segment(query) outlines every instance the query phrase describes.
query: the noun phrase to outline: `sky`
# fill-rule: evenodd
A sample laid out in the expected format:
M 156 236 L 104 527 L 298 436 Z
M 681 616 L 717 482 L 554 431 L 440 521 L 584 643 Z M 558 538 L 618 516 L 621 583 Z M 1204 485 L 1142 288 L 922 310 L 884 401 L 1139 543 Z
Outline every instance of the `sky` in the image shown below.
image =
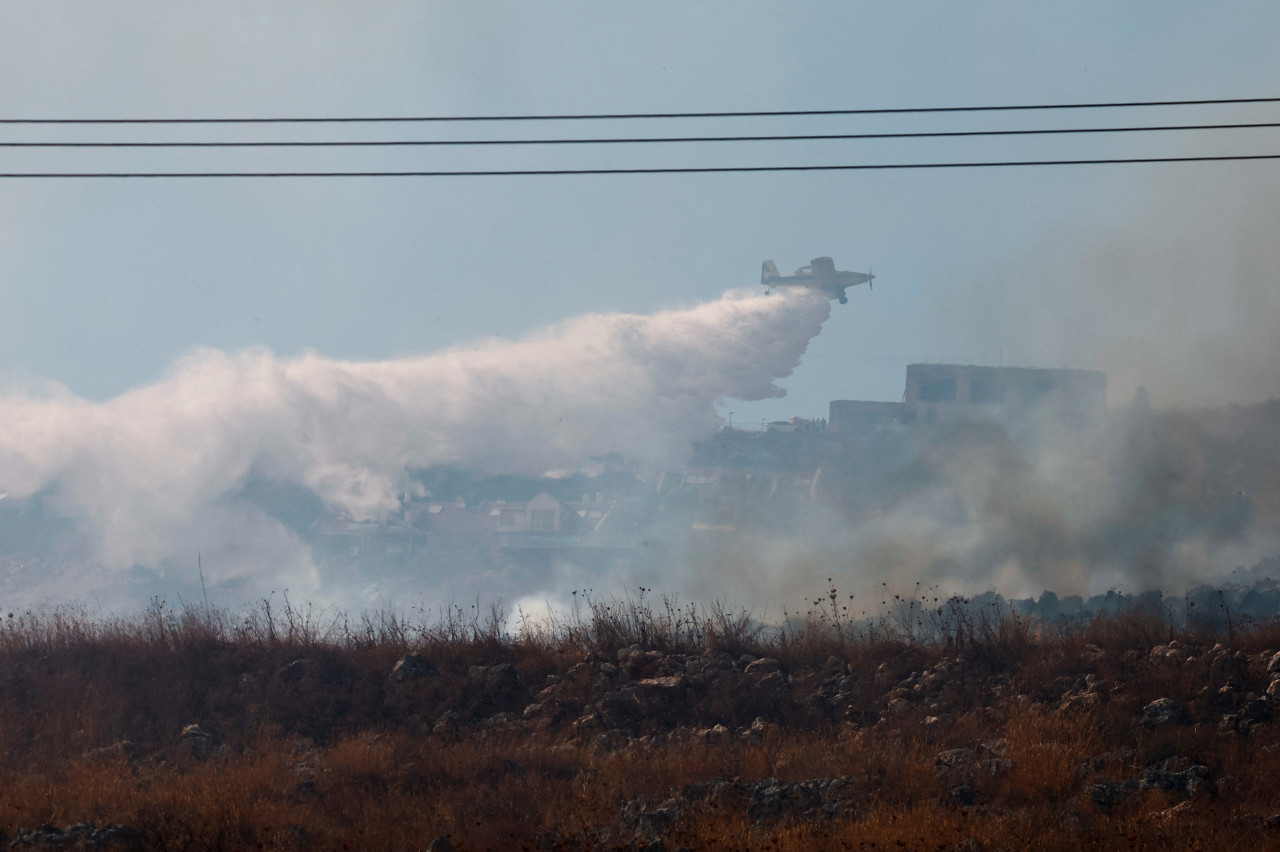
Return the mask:
M 7 382 L 57 382 L 87 399 L 104 400 L 154 380 L 191 348 L 265 346 L 284 356 L 311 350 L 339 359 L 376 359 L 428 352 L 492 336 L 516 338 L 568 317 L 595 312 L 649 312 L 712 300 L 726 289 L 758 286 L 760 261 L 772 258 L 784 272 L 827 254 L 843 269 L 875 270 L 877 288 L 854 290 L 785 385 L 789 397 L 740 407 L 739 417 L 822 416 L 831 398 L 897 399 L 908 362 L 944 360 L 1108 369 L 1135 346 L 1128 328 L 1157 337 L 1215 299 L 1233 300 L 1225 269 L 1235 258 L 1228 226 L 1264 207 L 1280 163 L 1006 170 L 626 177 L 345 180 L 340 181 L 4 182 L 0 196 L 0 370 Z M 810 3 L 802 11 L 770 3 L 545 4 L 317 3 L 59 3 L 7 5 L 0 13 L 0 115 L 11 117 L 215 117 L 751 110 L 1082 102 L 1268 96 L 1280 69 L 1270 36 L 1280 16 L 1274 4 L 894 4 Z M 941 140 L 546 149 L 412 151 L 0 151 L 6 171 L 95 168 L 415 168 L 814 163 L 1267 152 L 1274 130 L 1216 134 L 1074 136 L 1050 141 Z M 1267 119 L 1267 107 L 1204 110 L 683 122 L 368 127 L 4 128 L 10 140 L 404 138 L 643 133 L 823 132 Z M 1124 230 L 1147 239 L 1129 266 L 1083 268 L 1108 233 Z M 1169 288 L 1188 299 L 1181 312 L 1158 305 Z M 1233 310 L 1219 306 L 1206 320 L 1219 331 Z M 1195 288 L 1163 279 L 1184 267 Z M 1131 393 L 1135 379 L 1123 375 L 1115 393 Z M 1171 389 L 1168 404 L 1198 401 Z
M 0 180 L 0 394 L 12 437 L 40 433 L 60 471 L 87 452 L 86 423 L 105 433 L 100 445 L 179 446 L 182 441 L 121 426 L 123 416 L 201 429 L 192 412 L 216 421 L 254 365 L 278 371 L 284 388 L 317 363 L 326 376 L 373 376 L 370 394 L 396 395 L 380 382 L 407 363 L 433 370 L 468 351 L 500 360 L 555 338 L 551 362 L 568 374 L 628 349 L 581 329 L 668 327 L 721 339 L 685 317 L 726 311 L 759 286 L 760 262 L 771 258 L 784 273 L 825 254 L 841 269 L 875 272 L 875 290 L 859 286 L 817 326 L 808 312 L 791 313 L 802 336 L 779 343 L 765 326 L 742 326 L 761 339 L 725 338 L 721 350 L 658 348 L 710 363 L 680 429 L 826 415 L 830 399 L 899 400 L 908 362 L 939 361 L 1106 370 L 1117 406 L 1144 386 L 1158 408 L 1257 402 L 1280 395 L 1280 288 L 1275 287 L 1280 161 L 1222 164 L 705 175 L 273 180 Z M 1268 97 L 1278 94 L 1280 6 L 1267 2 L 1126 4 L 731 2 L 622 4 L 227 2 L 3 4 L 0 12 L 0 118 L 142 118 L 462 115 L 840 109 Z M 0 171 L 488 169 L 863 163 L 1275 153 L 1275 130 L 1015 138 L 682 145 L 360 150 L 0 150 Z M 0 126 L 7 141 L 390 139 L 869 132 L 1270 121 L 1275 105 L 1121 111 L 450 125 Z M 620 409 L 652 424 L 640 394 L 670 364 L 644 372 Z M 15 482 L 24 475 L 11 455 L 0 475 Z M 56 411 L 81 428 L 41 426 Z M 197 382 L 212 382 L 218 393 L 193 394 Z M 564 348 L 583 339 L 580 364 Z

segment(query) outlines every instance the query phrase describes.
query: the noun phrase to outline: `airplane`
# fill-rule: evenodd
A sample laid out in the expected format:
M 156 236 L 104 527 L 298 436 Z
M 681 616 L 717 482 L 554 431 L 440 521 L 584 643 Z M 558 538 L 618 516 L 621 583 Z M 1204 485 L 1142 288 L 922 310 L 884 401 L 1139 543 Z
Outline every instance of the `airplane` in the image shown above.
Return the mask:
M 831 257 L 819 257 L 811 260 L 810 264 L 800 268 L 791 276 L 781 276 L 772 260 L 763 261 L 762 267 L 761 284 L 769 288 L 785 286 L 805 287 L 827 292 L 841 304 L 847 304 L 846 288 L 866 283 L 873 288 L 872 282 L 875 276 L 869 272 L 863 273 L 836 270 Z

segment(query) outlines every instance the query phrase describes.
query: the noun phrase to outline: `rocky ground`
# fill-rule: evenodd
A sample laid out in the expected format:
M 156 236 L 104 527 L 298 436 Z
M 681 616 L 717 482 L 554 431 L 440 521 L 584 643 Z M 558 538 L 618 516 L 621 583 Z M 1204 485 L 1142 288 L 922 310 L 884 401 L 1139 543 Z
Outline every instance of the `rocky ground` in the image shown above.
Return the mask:
M 1273 780 L 1280 765 L 1280 630 L 1267 625 L 1221 637 L 1181 633 L 1159 619 L 1124 614 L 1068 629 L 1014 619 L 990 623 L 987 630 L 922 639 L 887 630 L 847 632 L 817 623 L 800 632 L 711 641 L 703 648 L 668 642 L 598 644 L 477 634 L 469 640 L 379 641 L 250 640 L 190 628 L 148 634 L 140 625 L 38 636 L 11 628 L 0 654 L 0 840 L 11 848 L 120 849 L 378 848 L 489 849 L 794 849 L 821 848 L 1002 849 L 1280 847 L 1280 802 Z

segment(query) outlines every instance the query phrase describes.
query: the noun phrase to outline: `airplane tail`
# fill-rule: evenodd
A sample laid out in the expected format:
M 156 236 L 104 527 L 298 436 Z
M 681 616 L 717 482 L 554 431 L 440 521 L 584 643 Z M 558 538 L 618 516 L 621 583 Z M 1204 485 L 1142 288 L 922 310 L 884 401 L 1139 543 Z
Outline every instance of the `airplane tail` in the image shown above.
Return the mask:
M 764 284 L 780 277 L 775 264 L 772 260 L 765 260 L 762 265 L 761 283 Z

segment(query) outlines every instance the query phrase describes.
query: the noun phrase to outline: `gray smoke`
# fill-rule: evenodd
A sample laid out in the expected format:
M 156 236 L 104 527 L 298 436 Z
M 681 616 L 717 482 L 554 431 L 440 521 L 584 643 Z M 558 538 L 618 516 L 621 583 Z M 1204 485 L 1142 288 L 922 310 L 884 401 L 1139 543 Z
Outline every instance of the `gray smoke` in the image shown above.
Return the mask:
M 978 353 L 992 363 L 1002 348 L 1007 363 L 1082 367 L 1107 371 L 1113 404 L 1127 404 L 1140 386 L 1146 388 L 1156 408 L 1258 403 L 1280 395 L 1280 246 L 1275 212 L 1280 204 L 1280 189 L 1266 185 L 1246 189 L 1217 170 L 1177 172 L 1178 180 L 1153 184 L 1144 198 L 1127 211 L 1107 209 L 1088 222 L 1065 223 L 1028 249 L 1020 250 L 967 280 L 938 291 L 930 304 L 939 348 L 958 353 L 972 352 L 976 333 L 985 335 L 990 350 Z
M 679 563 L 688 571 L 679 581 L 699 599 L 731 597 L 777 616 L 836 584 L 843 604 L 875 615 L 892 594 L 939 596 L 995 591 L 1007 597 L 1037 596 L 1046 591 L 1078 595 L 1184 589 L 1202 582 L 1219 583 L 1280 553 L 1280 478 L 1273 474 L 1280 459 L 1280 403 L 1193 413 L 1158 413 L 1139 405 L 1121 407 L 1096 429 L 1080 431 L 1044 423 L 1030 430 L 979 422 L 903 428 L 841 439 L 837 452 L 825 455 L 815 499 L 807 496 L 810 469 L 725 489 L 721 502 L 745 501 L 750 522 L 723 533 L 691 533 Z M 787 500 L 771 496 L 790 487 L 793 493 Z

